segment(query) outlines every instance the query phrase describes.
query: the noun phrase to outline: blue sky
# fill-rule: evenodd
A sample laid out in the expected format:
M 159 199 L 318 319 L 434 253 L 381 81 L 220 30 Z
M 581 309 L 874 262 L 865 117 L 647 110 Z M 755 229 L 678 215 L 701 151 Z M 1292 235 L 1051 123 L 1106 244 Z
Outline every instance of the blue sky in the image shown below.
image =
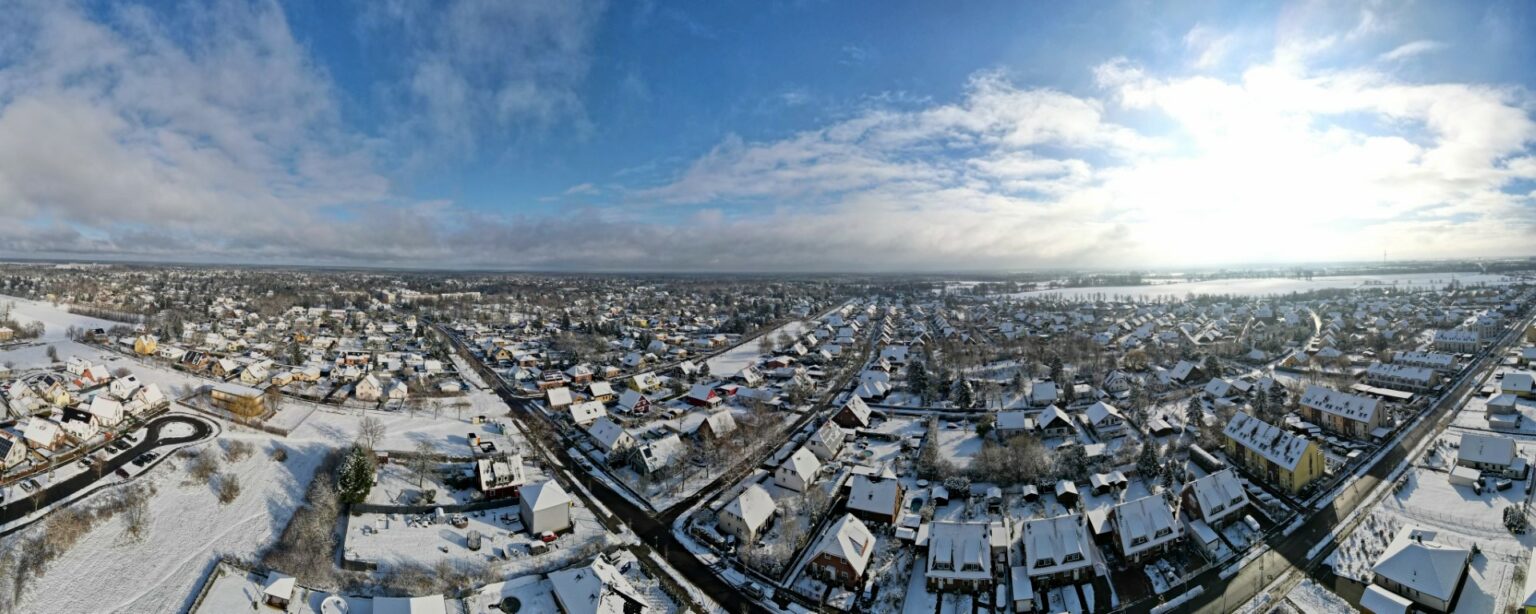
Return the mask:
M 209 261 L 602 270 L 949 271 L 1078 267 L 1170 266 L 1347 259 L 1529 256 L 1536 231 L 1533 7 L 1528 3 L 1465 3 L 571 2 L 457 0 L 446 2 L 19 3 L 0 19 L 0 215 L 18 221 L 0 229 L 0 251 L 10 254 Z

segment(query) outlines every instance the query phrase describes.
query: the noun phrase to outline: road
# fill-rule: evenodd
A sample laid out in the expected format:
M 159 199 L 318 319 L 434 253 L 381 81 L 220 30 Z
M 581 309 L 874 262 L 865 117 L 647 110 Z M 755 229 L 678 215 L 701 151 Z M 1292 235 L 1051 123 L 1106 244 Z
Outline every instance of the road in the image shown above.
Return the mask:
M 1317 544 L 1329 539 L 1333 531 L 1357 508 L 1374 503 L 1368 499 L 1425 438 L 1435 436 L 1452 420 L 1464 397 L 1483 381 L 1497 364 L 1512 341 L 1518 340 L 1531 319 L 1526 319 L 1482 354 L 1460 380 L 1428 413 L 1424 420 L 1402 437 L 1357 480 L 1337 496 L 1328 507 L 1313 512 L 1296 531 L 1287 536 L 1276 532 L 1266 536 L 1270 550 L 1225 581 L 1219 577 L 1221 568 L 1210 569 L 1187 582 L 1187 587 L 1204 586 L 1204 592 L 1173 611 L 1183 612 L 1230 612 L 1252 599 L 1279 577 L 1291 575 L 1290 580 L 1299 581 L 1302 575 L 1312 574 L 1337 545 L 1335 541 L 1308 555 Z M 1129 611 L 1148 611 L 1158 603 L 1153 599 L 1129 605 Z
M 214 426 L 203 419 L 184 415 L 167 415 L 152 420 L 146 424 L 145 436 L 140 442 L 128 450 L 110 457 L 105 461 L 104 465 L 82 472 L 51 485 L 41 492 L 12 501 L 0 508 L 0 525 L 19 520 L 39 509 L 68 498 L 80 490 L 92 487 L 104 476 L 110 474 L 144 453 L 160 447 L 176 445 L 205 439 L 214 433 Z M 177 423 L 190 425 L 194 431 L 190 436 L 170 437 L 161 436 L 165 427 Z M 14 532 L 22 527 L 14 527 L 4 533 Z M 20 492 L 19 486 L 12 492 Z

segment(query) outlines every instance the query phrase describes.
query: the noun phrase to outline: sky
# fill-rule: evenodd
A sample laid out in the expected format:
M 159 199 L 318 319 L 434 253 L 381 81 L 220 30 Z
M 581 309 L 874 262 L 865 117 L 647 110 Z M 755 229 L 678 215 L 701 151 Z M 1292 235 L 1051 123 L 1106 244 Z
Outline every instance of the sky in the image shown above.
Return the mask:
M 562 0 L 95 2 L 4 0 L 0 16 L 0 255 L 115 260 L 530 270 L 852 272 L 1020 271 L 1047 268 L 1145 268 L 1355 260 L 1536 256 L 1536 5 L 1526 2 L 1083 2 L 596 1 Z

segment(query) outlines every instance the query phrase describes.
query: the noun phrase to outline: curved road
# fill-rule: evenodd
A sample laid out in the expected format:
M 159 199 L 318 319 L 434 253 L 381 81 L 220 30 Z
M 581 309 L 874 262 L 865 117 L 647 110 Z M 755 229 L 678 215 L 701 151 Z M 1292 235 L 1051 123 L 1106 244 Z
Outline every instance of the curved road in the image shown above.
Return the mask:
M 79 491 L 89 488 L 141 455 L 156 448 L 198 441 L 214 434 L 214 425 L 202 419 L 185 415 L 166 415 L 152 420 L 146 424 L 144 438 L 128 450 L 109 457 L 105 462 L 85 471 L 55 483 L 43 490 L 11 501 L 0 507 L 0 525 L 21 519 L 37 510 L 70 497 Z M 164 428 L 173 424 L 189 424 L 194 432 L 189 436 L 168 437 L 162 435 Z M 15 527 L 0 534 L 14 532 L 22 527 Z M 13 494 L 21 492 L 19 486 L 11 489 Z

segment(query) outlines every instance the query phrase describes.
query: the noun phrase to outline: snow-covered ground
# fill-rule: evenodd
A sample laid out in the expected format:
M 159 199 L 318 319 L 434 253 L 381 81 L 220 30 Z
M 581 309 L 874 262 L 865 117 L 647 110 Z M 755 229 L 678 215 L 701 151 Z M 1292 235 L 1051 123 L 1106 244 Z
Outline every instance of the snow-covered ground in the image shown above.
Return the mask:
M 204 575 L 221 555 L 251 558 L 280 533 L 299 502 L 327 446 L 295 442 L 275 442 L 266 435 L 226 434 L 223 439 L 242 439 L 254 444 L 257 451 L 240 462 L 222 464 L 222 470 L 239 476 L 243 490 L 237 500 L 221 506 L 210 484 L 191 480 L 180 458 L 172 459 L 141 478 L 154 486 L 157 493 L 150 501 L 151 524 L 142 542 L 127 541 L 121 515 L 94 528 L 49 567 L 47 573 L 34 582 L 18 604 L 18 612 L 179 612 Z M 15 547 L 20 541 L 45 528 L 42 523 L 0 540 L 0 549 Z M 273 461 L 269 453 L 272 445 L 281 445 L 289 452 L 286 462 Z M 88 505 L 111 495 L 111 488 L 87 496 L 81 504 Z M 217 446 L 211 441 L 200 446 Z
M 760 356 L 758 342 L 754 339 L 739 345 L 726 352 L 707 360 L 711 375 L 718 378 L 728 377 L 746 367 L 754 365 Z M 794 321 L 783 325 L 768 334 L 769 339 L 777 339 L 780 334 L 786 334 L 798 338 L 810 329 L 811 324 L 806 321 Z
M 1310 579 L 1300 583 L 1287 594 L 1284 603 L 1276 608 L 1281 611 L 1291 611 L 1308 614 L 1320 613 L 1337 614 L 1352 614 L 1357 611 L 1350 606 L 1346 601 Z

